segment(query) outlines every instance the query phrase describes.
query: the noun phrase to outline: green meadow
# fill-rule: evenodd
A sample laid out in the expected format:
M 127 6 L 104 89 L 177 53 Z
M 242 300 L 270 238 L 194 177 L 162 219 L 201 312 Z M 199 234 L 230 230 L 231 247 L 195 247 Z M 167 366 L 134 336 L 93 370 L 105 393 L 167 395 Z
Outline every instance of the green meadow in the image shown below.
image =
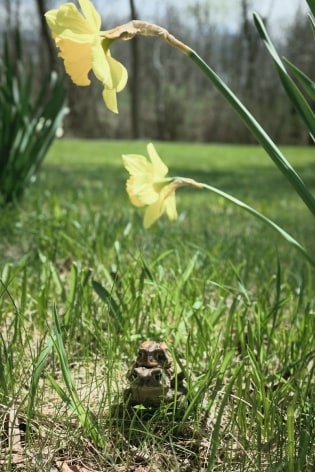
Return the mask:
M 64 139 L 54 143 L 36 179 L 19 203 L 0 209 L 0 304 L 1 338 L 0 400 L 2 425 L 1 470 L 50 471 L 64 463 L 81 471 L 313 471 L 315 464 L 315 271 L 300 253 L 277 233 L 241 209 L 206 190 L 183 188 L 176 190 L 178 221 L 170 222 L 165 214 L 148 231 L 143 228 L 143 209 L 131 206 L 125 188 L 128 175 L 122 164 L 121 154 L 147 154 L 145 141 L 93 141 Z M 264 151 L 256 146 L 240 146 L 155 142 L 158 153 L 169 168 L 169 175 L 187 177 L 216 187 L 242 200 L 278 224 L 295 238 L 314 258 L 314 218 Z M 186 407 L 166 403 L 155 409 L 138 408 L 128 411 L 122 399 L 126 381 L 125 374 L 142 340 L 164 340 L 186 376 L 188 385 Z M 314 151 L 312 147 L 282 147 L 283 153 L 315 194 Z

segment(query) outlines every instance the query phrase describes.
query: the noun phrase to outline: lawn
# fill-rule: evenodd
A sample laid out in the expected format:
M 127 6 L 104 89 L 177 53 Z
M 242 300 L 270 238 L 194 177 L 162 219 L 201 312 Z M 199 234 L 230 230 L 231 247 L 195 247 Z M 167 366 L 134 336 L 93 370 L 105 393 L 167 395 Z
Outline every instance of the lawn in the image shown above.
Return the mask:
M 205 190 L 185 188 L 176 191 L 178 221 L 170 222 L 165 215 L 147 231 L 142 226 L 143 210 L 132 207 L 125 190 L 127 174 L 122 165 L 121 153 L 146 153 L 146 142 L 62 140 L 54 144 L 36 180 L 17 206 L 2 209 L 0 228 L 0 260 L 1 368 L 0 372 L 2 429 L 1 470 L 83 471 L 313 471 L 315 464 L 315 293 L 314 270 L 280 235 L 237 207 Z M 314 258 L 314 219 L 263 150 L 255 146 L 234 146 L 179 143 L 155 143 L 157 150 L 173 176 L 189 177 L 216 187 L 237 197 L 275 221 L 301 243 Z M 123 400 L 127 371 L 142 340 L 165 341 L 186 377 L 188 389 L 184 405 L 163 404 L 158 408 L 127 408 Z M 286 147 L 282 151 L 315 193 L 314 153 L 312 147 Z

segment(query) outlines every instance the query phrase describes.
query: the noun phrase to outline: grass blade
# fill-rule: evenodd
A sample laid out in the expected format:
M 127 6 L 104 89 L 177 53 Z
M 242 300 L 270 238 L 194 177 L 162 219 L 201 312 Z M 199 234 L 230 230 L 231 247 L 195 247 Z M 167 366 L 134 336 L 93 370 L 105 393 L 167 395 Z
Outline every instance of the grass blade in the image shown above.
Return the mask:
M 92 285 L 94 290 L 101 300 L 107 304 L 109 311 L 111 317 L 117 322 L 120 327 L 122 327 L 123 321 L 123 319 L 120 308 L 118 304 L 115 300 L 110 292 L 103 286 L 98 282 L 96 280 L 92 280 Z
M 288 458 L 289 472 L 293 472 L 297 469 L 295 469 L 294 453 L 295 448 L 294 429 L 294 404 L 290 404 L 288 408 L 287 415 L 287 423 L 288 445 Z
M 29 421 L 30 421 L 33 412 L 36 393 L 40 378 L 46 365 L 48 357 L 51 352 L 53 347 L 53 343 L 51 338 L 50 338 L 35 360 L 33 371 L 31 379 L 29 392 L 27 412 L 27 416 Z
M 97 447 L 103 447 L 104 443 L 102 435 L 95 423 L 92 419 L 89 410 L 84 408 L 78 396 L 69 366 L 67 357 L 62 338 L 60 326 L 56 309 L 54 306 L 54 317 L 55 329 L 51 337 L 53 343 L 59 359 L 61 367 L 62 375 L 64 381 L 67 389 L 67 393 L 56 383 L 51 376 L 49 379 L 53 387 L 62 399 L 65 402 L 69 405 L 78 418 L 85 431 L 91 438 Z
M 216 421 L 212 435 L 211 440 L 211 448 L 207 466 L 207 471 L 212 471 L 215 463 L 216 457 L 216 453 L 220 443 L 220 430 L 221 424 L 225 409 L 231 393 L 234 383 L 240 372 L 243 366 L 242 365 L 237 368 L 235 373 L 227 385 L 226 390 L 222 399 L 221 402 Z

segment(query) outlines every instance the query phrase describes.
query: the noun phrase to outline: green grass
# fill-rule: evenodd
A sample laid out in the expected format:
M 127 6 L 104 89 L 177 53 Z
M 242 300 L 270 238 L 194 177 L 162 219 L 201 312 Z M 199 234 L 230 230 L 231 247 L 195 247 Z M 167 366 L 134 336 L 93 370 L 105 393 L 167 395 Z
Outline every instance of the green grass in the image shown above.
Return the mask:
M 65 140 L 55 143 L 38 177 L 19 206 L 2 209 L 0 227 L 0 305 L 1 339 L 0 399 L 2 418 L 1 470 L 15 470 L 20 459 L 23 471 L 48 470 L 58 459 L 99 470 L 134 470 L 141 465 L 149 470 L 172 471 L 192 470 L 227 471 L 314 471 L 315 365 L 315 295 L 314 272 L 294 249 L 278 235 L 247 214 L 208 192 L 185 188 L 177 191 L 178 222 L 169 222 L 165 216 L 148 231 L 142 228 L 143 211 L 130 206 L 125 189 L 126 174 L 121 161 L 121 153 L 146 153 L 146 143 Z M 274 220 L 306 247 L 314 258 L 314 219 L 264 152 L 257 147 L 155 143 L 157 150 L 169 167 L 171 175 L 194 178 L 233 194 Z M 190 403 L 185 411 L 164 406 L 154 412 L 139 410 L 133 415 L 125 409 L 119 412 L 115 406 L 122 396 L 126 371 L 140 341 L 148 338 L 165 340 L 191 377 L 189 393 Z M 312 148 L 283 148 L 284 153 L 315 193 L 315 168 Z M 27 434 L 21 433 L 15 418 L 19 418 Z M 17 429 L 24 442 L 14 441 Z

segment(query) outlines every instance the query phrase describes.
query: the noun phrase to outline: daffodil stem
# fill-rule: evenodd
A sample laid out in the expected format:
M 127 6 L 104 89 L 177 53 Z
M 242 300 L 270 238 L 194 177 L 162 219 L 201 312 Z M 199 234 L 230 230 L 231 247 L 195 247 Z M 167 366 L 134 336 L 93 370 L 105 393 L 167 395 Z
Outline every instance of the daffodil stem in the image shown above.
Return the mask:
M 303 246 L 299 243 L 289 234 L 279 226 L 271 220 L 259 212 L 243 202 L 232 196 L 214 187 L 207 184 L 201 183 L 202 188 L 207 189 L 220 196 L 237 206 L 243 209 L 279 233 L 282 237 L 299 251 L 308 261 L 315 269 L 315 260 L 306 250 Z
M 312 213 L 315 217 L 315 199 L 301 178 L 279 150 L 279 149 L 255 118 L 230 89 L 222 80 L 195 51 L 191 49 L 188 53 L 188 55 L 191 59 L 201 70 L 230 104 L 238 114 L 248 128 L 265 150 L 290 183 Z

